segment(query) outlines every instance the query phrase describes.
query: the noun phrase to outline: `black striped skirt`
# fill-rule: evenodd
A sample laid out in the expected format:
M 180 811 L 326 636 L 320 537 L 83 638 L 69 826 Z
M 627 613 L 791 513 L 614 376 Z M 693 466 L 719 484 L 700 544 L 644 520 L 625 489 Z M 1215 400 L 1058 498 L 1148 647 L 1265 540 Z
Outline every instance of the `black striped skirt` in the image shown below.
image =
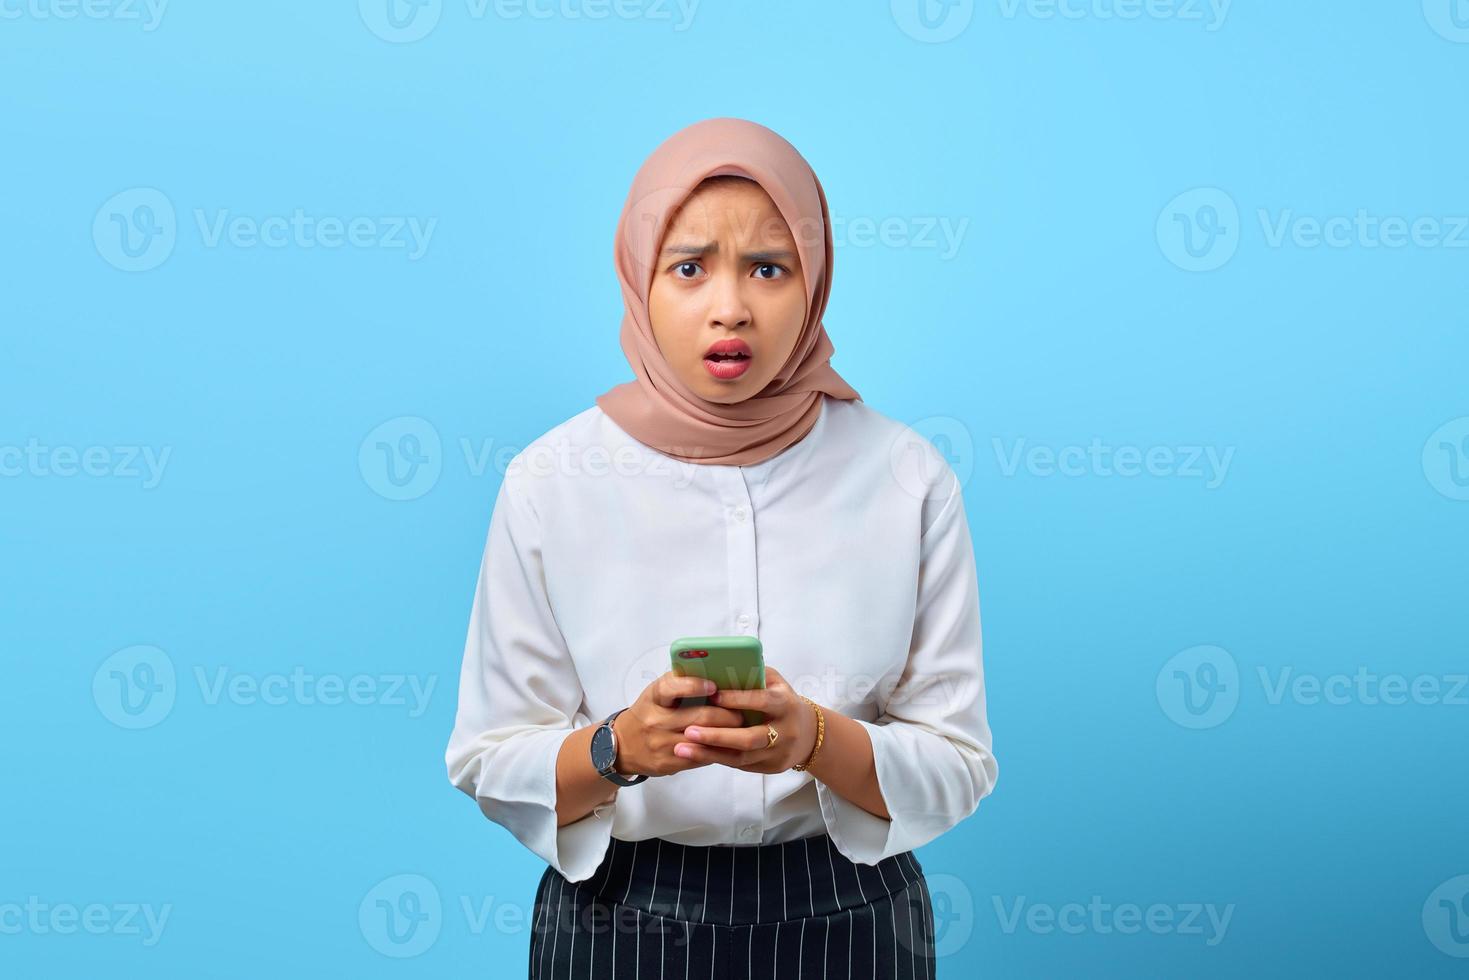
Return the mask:
M 934 976 L 934 932 L 932 903 L 920 864 L 910 850 L 871 865 L 854 863 L 840 854 L 826 833 L 789 842 L 754 846 L 690 846 L 656 838 L 630 842 L 612 838 L 605 860 L 588 879 L 573 884 L 549 865 L 540 881 L 535 900 L 529 967 L 530 980 L 573 978 L 697 978 L 701 980 L 807 978 L 895 978 L 931 980 Z

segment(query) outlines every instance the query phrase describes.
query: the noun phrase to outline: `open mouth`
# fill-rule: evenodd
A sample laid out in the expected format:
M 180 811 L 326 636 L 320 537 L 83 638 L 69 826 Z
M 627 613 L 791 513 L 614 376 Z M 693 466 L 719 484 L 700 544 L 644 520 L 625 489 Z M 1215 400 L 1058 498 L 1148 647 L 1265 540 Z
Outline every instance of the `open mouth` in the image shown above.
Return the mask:
M 718 341 L 709 348 L 704 355 L 706 360 L 723 361 L 734 361 L 751 359 L 752 353 L 748 345 L 742 340 L 732 338 Z
M 717 378 L 728 380 L 738 377 L 747 370 L 753 355 L 749 347 L 744 341 L 734 338 L 730 338 L 715 342 L 705 353 L 704 362 L 708 371 Z

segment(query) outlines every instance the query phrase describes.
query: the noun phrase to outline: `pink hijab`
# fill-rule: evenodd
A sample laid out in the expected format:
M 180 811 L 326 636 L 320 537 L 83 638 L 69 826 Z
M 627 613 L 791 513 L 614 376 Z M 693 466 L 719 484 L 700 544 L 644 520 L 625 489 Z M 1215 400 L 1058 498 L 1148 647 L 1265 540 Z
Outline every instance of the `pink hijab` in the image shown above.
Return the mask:
M 848 401 L 861 398 L 828 363 L 835 350 L 821 322 L 831 288 L 833 241 L 825 193 L 811 167 L 791 144 L 767 127 L 737 118 L 710 118 L 676 132 L 653 151 L 636 174 L 618 224 L 614 257 L 626 307 L 620 331 L 620 344 L 636 380 L 615 386 L 595 401 L 614 422 L 639 441 L 681 461 L 745 466 L 769 459 L 805 436 L 819 418 L 823 393 Z M 790 357 L 766 388 L 739 403 L 725 404 L 704 400 L 681 382 L 664 359 L 652 332 L 647 303 L 659 246 L 673 212 L 704 178 L 731 173 L 756 180 L 771 198 L 795 237 L 807 293 L 807 317 Z

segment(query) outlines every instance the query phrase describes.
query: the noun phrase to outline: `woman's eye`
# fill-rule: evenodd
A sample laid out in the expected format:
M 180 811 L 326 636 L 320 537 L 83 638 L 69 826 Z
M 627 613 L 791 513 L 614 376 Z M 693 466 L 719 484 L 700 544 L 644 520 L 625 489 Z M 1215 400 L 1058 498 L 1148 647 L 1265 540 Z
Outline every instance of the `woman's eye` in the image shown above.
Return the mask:
M 700 267 L 698 263 L 690 261 L 681 263 L 674 267 L 675 275 L 681 278 L 692 278 Z M 685 270 L 691 270 L 687 276 L 679 274 Z
M 767 263 L 756 267 L 757 278 L 765 278 L 769 279 L 778 278 L 778 275 L 763 276 L 758 274 L 763 270 L 768 270 L 782 275 L 787 271 L 779 265 Z

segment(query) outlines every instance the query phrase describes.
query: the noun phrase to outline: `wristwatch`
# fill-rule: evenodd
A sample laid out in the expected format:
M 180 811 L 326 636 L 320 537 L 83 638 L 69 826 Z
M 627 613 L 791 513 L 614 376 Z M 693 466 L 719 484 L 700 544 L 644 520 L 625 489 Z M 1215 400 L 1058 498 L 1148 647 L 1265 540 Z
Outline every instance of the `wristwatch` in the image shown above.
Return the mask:
M 639 774 L 631 778 L 625 777 L 616 771 L 617 747 L 613 721 L 626 708 L 620 708 L 607 717 L 594 732 L 591 742 L 590 752 L 592 763 L 601 776 L 620 786 L 628 786 L 635 785 L 649 778 L 647 774 Z

